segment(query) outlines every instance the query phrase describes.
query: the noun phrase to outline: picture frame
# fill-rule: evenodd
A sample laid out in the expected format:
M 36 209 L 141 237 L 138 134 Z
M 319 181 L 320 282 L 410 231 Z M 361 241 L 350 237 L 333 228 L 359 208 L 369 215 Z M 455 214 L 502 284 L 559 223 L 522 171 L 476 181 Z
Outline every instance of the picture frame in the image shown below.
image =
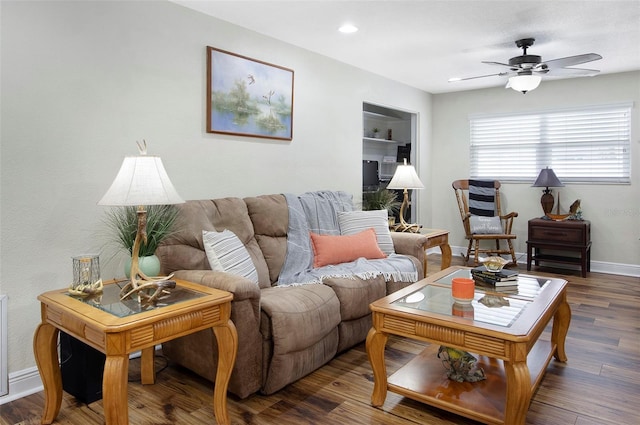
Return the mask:
M 207 133 L 214 133 L 290 141 L 293 137 L 294 70 L 290 69 L 209 46 L 207 46 L 207 129 Z

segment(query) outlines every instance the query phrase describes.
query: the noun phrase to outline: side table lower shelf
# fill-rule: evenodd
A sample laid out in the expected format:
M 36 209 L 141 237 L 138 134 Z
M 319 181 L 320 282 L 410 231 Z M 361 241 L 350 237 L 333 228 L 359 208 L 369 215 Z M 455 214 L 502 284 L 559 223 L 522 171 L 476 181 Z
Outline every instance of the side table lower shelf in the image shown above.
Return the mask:
M 472 383 L 466 382 L 460 383 L 448 379 L 441 360 L 437 357 L 438 345 L 432 343 L 412 360 L 388 378 L 387 385 L 389 391 L 438 408 L 488 424 L 505 424 L 505 417 L 507 380 L 503 361 L 479 355 L 477 366 L 484 369 L 487 380 Z M 555 350 L 549 341 L 538 340 L 527 356 L 527 364 L 531 380 L 531 393 L 534 393 L 542 378 Z

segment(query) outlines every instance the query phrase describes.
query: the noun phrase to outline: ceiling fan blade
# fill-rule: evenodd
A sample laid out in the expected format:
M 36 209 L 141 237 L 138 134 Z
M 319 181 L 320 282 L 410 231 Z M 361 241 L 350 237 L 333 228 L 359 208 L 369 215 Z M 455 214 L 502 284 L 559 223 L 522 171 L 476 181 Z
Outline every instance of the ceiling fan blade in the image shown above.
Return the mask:
M 447 81 L 449 82 L 455 82 L 469 80 L 488 77 L 497 76 L 506 76 L 510 74 L 509 72 L 504 72 L 500 73 L 484 75 L 469 77 L 458 77 L 451 78 Z
M 511 65 L 499 62 L 491 61 L 482 61 L 482 63 L 492 65 L 502 66 L 507 67 L 513 70 L 517 69 L 518 68 Z
M 601 71 L 597 70 L 578 68 L 555 68 L 547 71 L 546 75 L 551 77 L 556 76 L 592 76 L 597 74 Z
M 585 54 L 567 57 L 546 61 L 540 65 L 544 66 L 545 64 L 548 69 L 554 69 L 581 64 L 602 59 L 601 55 L 593 53 Z

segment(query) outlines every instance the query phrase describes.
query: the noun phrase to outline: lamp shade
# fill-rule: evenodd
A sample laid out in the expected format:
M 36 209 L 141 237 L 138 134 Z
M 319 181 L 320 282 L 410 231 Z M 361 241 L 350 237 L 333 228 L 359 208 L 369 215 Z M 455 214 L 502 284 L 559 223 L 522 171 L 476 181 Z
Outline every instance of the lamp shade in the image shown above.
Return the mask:
M 116 206 L 164 205 L 184 203 L 184 200 L 178 195 L 165 170 L 160 157 L 142 155 L 133 157 L 125 157 L 120 169 L 110 188 L 98 203 L 97 205 Z
M 393 177 L 387 186 L 387 189 L 423 189 L 424 187 L 423 183 L 420 180 L 413 166 L 407 164 L 405 158 L 404 165 L 397 166 L 396 170 Z
M 533 90 L 538 87 L 541 81 L 541 77 L 532 75 L 518 75 L 509 78 L 509 87 L 517 91 L 524 93 Z
M 547 167 L 542 169 L 539 174 L 537 178 L 531 187 L 562 187 L 565 185 L 558 179 L 553 170 Z

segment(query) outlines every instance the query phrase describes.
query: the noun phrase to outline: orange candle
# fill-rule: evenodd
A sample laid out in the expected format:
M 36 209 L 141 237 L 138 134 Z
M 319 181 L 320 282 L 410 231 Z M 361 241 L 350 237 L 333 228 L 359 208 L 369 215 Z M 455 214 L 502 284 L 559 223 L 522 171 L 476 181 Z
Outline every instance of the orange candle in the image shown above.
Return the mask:
M 452 295 L 455 300 L 459 302 L 470 302 L 474 297 L 475 283 L 473 279 L 467 278 L 452 278 Z

